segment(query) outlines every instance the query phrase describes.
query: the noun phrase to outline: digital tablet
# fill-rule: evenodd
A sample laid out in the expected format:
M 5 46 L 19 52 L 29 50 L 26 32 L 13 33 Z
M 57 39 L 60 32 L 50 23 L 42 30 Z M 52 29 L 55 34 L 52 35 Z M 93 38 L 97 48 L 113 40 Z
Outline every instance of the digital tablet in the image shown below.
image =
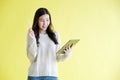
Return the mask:
M 64 50 L 70 46 L 72 45 L 73 46 L 81 40 L 79 39 L 72 39 L 68 41 L 61 49 L 57 51 L 57 54 L 64 54 Z

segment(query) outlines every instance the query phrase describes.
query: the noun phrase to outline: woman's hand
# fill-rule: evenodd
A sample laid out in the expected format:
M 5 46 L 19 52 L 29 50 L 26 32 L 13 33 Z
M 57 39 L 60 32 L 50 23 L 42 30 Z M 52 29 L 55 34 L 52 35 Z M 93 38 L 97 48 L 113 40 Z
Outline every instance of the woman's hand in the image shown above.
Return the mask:
M 29 30 L 29 36 L 33 39 L 35 39 L 35 35 L 33 30 L 32 29 L 31 27 Z
M 70 53 L 72 50 L 72 46 L 74 45 L 70 45 L 67 49 L 66 47 L 64 51 L 66 53 Z

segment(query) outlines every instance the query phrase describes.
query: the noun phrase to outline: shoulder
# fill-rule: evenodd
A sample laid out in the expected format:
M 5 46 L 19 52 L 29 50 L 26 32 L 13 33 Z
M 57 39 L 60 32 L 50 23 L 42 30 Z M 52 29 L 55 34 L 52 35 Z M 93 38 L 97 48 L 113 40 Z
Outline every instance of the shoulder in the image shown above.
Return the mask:
M 59 38 L 60 36 L 59 32 L 55 31 L 52 32 L 54 32 L 56 37 Z
M 55 31 L 52 32 L 54 32 L 56 36 L 59 36 L 59 32 Z
M 58 34 L 60 33 L 56 31 L 52 31 L 56 34 Z

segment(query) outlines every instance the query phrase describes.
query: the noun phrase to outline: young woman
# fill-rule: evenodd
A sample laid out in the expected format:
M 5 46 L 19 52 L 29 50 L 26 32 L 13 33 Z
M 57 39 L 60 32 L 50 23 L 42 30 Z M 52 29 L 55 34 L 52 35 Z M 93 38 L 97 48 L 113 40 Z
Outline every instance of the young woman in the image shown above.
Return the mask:
M 64 50 L 65 52 L 65 54 L 57 54 L 56 52 L 61 48 L 60 45 L 60 37 L 58 32 L 52 30 L 52 25 L 51 16 L 49 12 L 46 8 L 39 8 L 36 12 L 34 17 L 33 24 L 31 29 L 29 29 L 27 37 L 27 55 L 29 59 L 31 64 L 29 68 L 28 75 L 28 80 L 58 80 L 58 73 L 57 62 L 66 60 L 71 55 L 72 47 L 70 47 Z

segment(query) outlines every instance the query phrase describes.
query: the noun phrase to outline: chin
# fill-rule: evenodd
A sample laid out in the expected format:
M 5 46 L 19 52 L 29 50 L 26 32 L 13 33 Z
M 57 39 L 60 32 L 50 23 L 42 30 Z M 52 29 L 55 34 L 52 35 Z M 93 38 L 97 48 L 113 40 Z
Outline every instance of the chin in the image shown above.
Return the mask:
M 43 29 L 43 31 L 46 31 L 48 29 Z

